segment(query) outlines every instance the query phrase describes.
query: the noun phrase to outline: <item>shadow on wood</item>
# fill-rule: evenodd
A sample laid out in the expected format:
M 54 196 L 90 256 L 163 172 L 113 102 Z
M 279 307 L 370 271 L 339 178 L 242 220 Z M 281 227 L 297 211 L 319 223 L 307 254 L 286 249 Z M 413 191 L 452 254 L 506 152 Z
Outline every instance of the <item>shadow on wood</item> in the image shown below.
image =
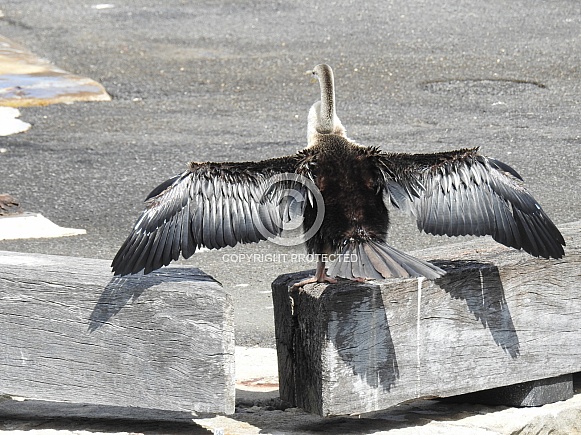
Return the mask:
M 159 272 L 144 279 L 142 274 L 123 277 L 113 277 L 105 287 L 89 318 L 89 332 L 94 332 L 119 312 L 128 302 L 137 300 L 145 290 L 154 286 L 187 280 L 198 282 L 213 282 L 218 283 L 213 278 L 205 274 L 198 269 L 172 267 L 170 273 Z M 194 275 L 191 271 L 195 271 Z
M 353 374 L 372 388 L 377 388 L 389 392 L 399 375 L 397 359 L 392 340 L 380 286 L 370 286 L 346 290 L 351 293 L 348 298 L 342 298 L 341 291 L 335 292 L 332 288 L 328 288 L 321 294 L 322 304 L 328 303 L 333 304 L 333 299 L 337 298 L 328 320 L 332 328 L 327 331 L 328 335 L 326 339 L 331 341 L 344 363 L 352 368 Z
M 498 268 L 492 264 L 475 261 L 468 261 L 457 260 L 453 261 L 434 261 L 438 266 L 448 271 L 456 269 L 462 270 L 461 274 L 448 274 L 435 282 L 453 298 L 465 301 L 468 309 L 482 325 L 490 331 L 495 343 L 499 346 L 513 358 L 518 358 L 520 351 L 519 339 L 505 298 L 504 289 Z

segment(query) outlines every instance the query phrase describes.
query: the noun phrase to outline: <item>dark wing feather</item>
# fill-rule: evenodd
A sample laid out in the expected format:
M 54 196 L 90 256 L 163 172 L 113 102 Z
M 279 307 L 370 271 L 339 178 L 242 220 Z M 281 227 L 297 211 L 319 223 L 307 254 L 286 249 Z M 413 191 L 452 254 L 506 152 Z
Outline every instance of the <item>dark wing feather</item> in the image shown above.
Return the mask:
M 281 217 L 301 213 L 303 209 L 281 210 L 290 206 L 284 199 L 284 192 L 290 183 L 273 183 L 271 177 L 281 174 L 295 172 L 297 161 L 295 155 L 257 162 L 225 163 L 192 163 L 187 171 L 162 183 L 147 196 L 145 209 L 112 262 L 112 267 L 116 276 L 136 273 L 143 270 L 146 274 L 182 257 L 188 258 L 201 246 L 216 249 L 241 243 L 256 242 L 281 233 Z
M 432 154 L 381 154 L 378 163 L 385 181 L 384 201 L 414 214 L 419 229 L 431 234 L 452 236 L 465 235 L 489 235 L 502 244 L 527 251 L 533 256 L 560 258 L 564 255 L 564 238 L 538 203 L 524 187 L 520 175 L 505 163 L 480 155 L 476 148 Z

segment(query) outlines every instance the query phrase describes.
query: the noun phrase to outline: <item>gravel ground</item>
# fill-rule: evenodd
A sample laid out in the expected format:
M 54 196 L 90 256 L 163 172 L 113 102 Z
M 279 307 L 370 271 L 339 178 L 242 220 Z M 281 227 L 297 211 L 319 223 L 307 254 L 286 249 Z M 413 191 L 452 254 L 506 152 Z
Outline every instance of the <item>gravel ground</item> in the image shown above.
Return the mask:
M 527 181 L 527 185 L 557 224 L 580 220 L 581 69 L 581 4 L 575 0 L 545 2 L 515 1 L 426 1 L 316 2 L 214 1 L 192 2 L 115 0 L 113 7 L 71 0 L 2 0 L 0 34 L 18 42 L 70 72 L 95 79 L 104 85 L 114 99 L 107 103 L 81 103 L 21 109 L 23 121 L 33 124 L 28 132 L 0 139 L 0 191 L 17 195 L 26 211 L 40 212 L 62 226 L 87 229 L 87 235 L 71 238 L 0 242 L 0 249 L 111 259 L 141 210 L 144 196 L 161 181 L 183 170 L 188 160 L 253 160 L 293 153 L 305 145 L 307 110 L 318 97 L 318 90 L 303 74 L 317 64 L 325 61 L 335 69 L 339 115 L 353 140 L 392 151 L 427 152 L 471 146 L 514 166 Z M 224 255 L 303 252 L 298 248 L 284 249 L 268 242 L 224 251 L 199 253 L 189 261 L 220 280 L 235 297 L 237 345 L 274 346 L 270 284 L 278 274 L 311 268 L 313 264 L 268 261 L 224 262 Z M 33 434 L 138 433 L 212 433 L 202 427 L 165 422 L 137 424 L 131 421 L 25 419 L 2 422 L 0 432 Z M 238 415 L 238 433 L 270 433 L 297 423 L 297 410 L 267 412 L 263 408 Z M 297 433 L 337 433 L 377 433 L 403 424 L 346 419 L 334 421 L 332 426 L 306 415 Z M 457 241 L 417 234 L 414 224 L 396 215 L 390 240 L 399 248 L 409 250 Z M 479 415 L 500 416 L 489 409 L 472 408 L 434 419 L 454 420 L 467 413 L 476 416 L 470 434 L 483 425 Z M 436 422 L 433 433 L 453 433 Z M 416 424 L 427 427 L 422 406 Z M 523 416 L 507 413 L 507 422 L 514 422 Z M 225 423 L 214 420 L 205 426 L 224 427 Z
M 581 7 L 578 1 L 560 0 L 551 2 L 451 1 L 334 2 L 330 5 L 310 2 L 216 1 L 115 1 L 112 7 L 76 1 L 15 0 L 3 0 L 0 32 L 68 71 L 100 81 L 114 98 L 109 103 L 81 103 L 22 109 L 21 119 L 34 125 L 28 132 L 0 139 L 1 189 L 18 197 L 26 211 L 40 212 L 61 226 L 87 229 L 87 236 L 46 240 L 0 242 L 0 249 L 112 259 L 142 208 L 142 199 L 156 184 L 181 171 L 189 160 L 254 160 L 292 153 L 305 146 L 306 112 L 318 96 L 318 90 L 303 73 L 318 63 L 327 62 L 335 68 L 339 115 L 353 140 L 392 151 L 426 152 L 480 145 L 484 153 L 513 165 L 524 176 L 528 186 L 557 224 L 581 219 L 580 195 L 581 41 L 580 35 Z M 270 283 L 278 274 L 315 267 L 313 263 L 265 261 L 224 262 L 224 254 L 254 254 L 302 252 L 302 248 L 285 249 L 269 243 L 198 254 L 189 261 L 211 274 L 233 292 L 236 302 L 237 344 L 274 346 Z M 456 241 L 418 234 L 412 221 L 395 215 L 391 238 L 395 246 L 408 250 Z

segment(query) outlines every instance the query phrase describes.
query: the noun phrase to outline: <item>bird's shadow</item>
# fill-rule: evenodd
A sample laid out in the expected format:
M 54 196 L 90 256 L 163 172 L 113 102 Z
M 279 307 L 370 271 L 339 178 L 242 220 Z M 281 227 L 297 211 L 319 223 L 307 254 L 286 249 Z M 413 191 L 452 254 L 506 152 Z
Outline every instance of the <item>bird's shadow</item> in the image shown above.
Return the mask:
M 198 269 L 192 268 L 171 267 L 160 270 L 147 275 L 140 274 L 125 276 L 124 277 L 114 276 L 105 287 L 98 300 L 89 318 L 88 332 L 92 333 L 99 329 L 121 310 L 128 302 L 137 300 L 143 293 L 147 289 L 161 284 L 171 282 L 195 281 L 218 282 L 210 276 L 205 274 Z
M 342 361 L 349 366 L 353 374 L 374 389 L 380 389 L 385 392 L 389 392 L 399 377 L 399 369 L 395 350 L 389 326 L 380 286 L 374 285 L 355 286 L 351 283 L 346 283 L 350 295 L 346 296 L 334 291 L 335 285 L 331 285 L 325 291 L 329 293 L 322 296 L 334 299 L 331 323 L 337 326 L 335 332 L 330 337 Z
M 389 392 L 400 376 L 397 358 L 380 286 L 367 284 L 362 287 L 348 283 L 342 285 L 340 280 L 339 284 L 328 285 L 321 296 L 333 301 L 330 321 L 336 328 L 327 338 L 331 340 L 341 359 L 357 377 L 373 388 Z M 467 309 L 489 331 L 496 345 L 500 346 L 513 360 L 520 356 L 519 340 L 505 296 L 503 286 L 498 268 L 494 265 L 475 261 L 434 261 L 433 263 L 449 272 L 445 276 L 436 280 L 435 284 L 449 294 L 451 298 L 464 301 Z M 348 294 L 342 289 L 343 285 L 349 288 Z
M 441 260 L 432 262 L 447 271 L 446 275 L 434 282 L 445 291 L 454 299 L 465 301 L 467 308 L 483 326 L 489 330 L 495 343 L 499 346 L 514 360 L 520 356 L 520 343 L 505 296 L 503 285 L 498 267 L 492 264 L 475 261 L 466 261 L 462 260 L 446 261 Z

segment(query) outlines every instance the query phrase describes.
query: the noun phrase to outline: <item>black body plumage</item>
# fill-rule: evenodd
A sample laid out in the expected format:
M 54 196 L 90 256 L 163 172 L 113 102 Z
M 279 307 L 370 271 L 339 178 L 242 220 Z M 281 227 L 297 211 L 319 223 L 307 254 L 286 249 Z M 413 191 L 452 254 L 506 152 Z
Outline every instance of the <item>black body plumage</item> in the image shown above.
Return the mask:
M 155 270 L 182 256 L 187 259 L 201 246 L 213 249 L 264 240 L 267 234 L 281 234 L 280 223 L 298 214 L 302 216 L 305 232 L 315 223 L 319 210 L 314 202 L 306 201 L 298 208 L 285 201 L 286 188 L 303 189 L 299 182 L 271 184 L 271 177 L 284 174 L 297 174 L 313 181 L 324 200 L 324 217 L 320 227 L 306 243 L 307 251 L 314 254 L 342 254 L 329 268 L 329 275 L 353 279 L 422 276 L 436 278 L 446 273 L 433 265 L 397 250 L 385 243 L 389 222 L 389 208 L 401 209 L 415 217 L 419 229 L 434 235 L 490 235 L 500 243 L 545 258 L 562 258 L 564 239 L 542 208 L 525 188 L 519 174 L 506 164 L 480 154 L 476 148 L 429 154 L 386 153 L 377 148 L 359 146 L 345 137 L 343 128 L 334 116 L 334 107 L 327 107 L 325 125 L 337 125 L 321 133 L 312 128 L 308 147 L 294 155 L 254 162 L 226 163 L 192 163 L 185 172 L 161 184 L 147 197 L 145 209 L 111 264 L 115 275 L 122 275 Z M 321 82 L 322 100 L 334 101 L 334 94 Z

